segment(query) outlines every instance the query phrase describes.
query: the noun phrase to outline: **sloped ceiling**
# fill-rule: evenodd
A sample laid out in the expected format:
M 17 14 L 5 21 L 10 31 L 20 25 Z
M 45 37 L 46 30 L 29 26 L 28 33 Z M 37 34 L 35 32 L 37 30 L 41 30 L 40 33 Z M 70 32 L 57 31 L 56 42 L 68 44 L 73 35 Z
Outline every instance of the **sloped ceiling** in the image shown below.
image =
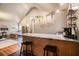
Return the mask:
M 24 16 L 28 13 L 31 8 L 32 10 L 32 7 L 35 7 L 43 11 L 47 12 L 56 11 L 56 9 L 62 9 L 63 9 L 63 10 L 68 8 L 68 4 L 65 4 L 61 6 L 60 5 L 59 3 L 49 3 L 51 4 L 47 3 L 37 3 L 39 4 L 35 3 L 37 4 L 33 3 L 0 3 L 0 21 L 7 21 L 5 20 L 12 21 L 17 21 L 18 22 L 23 19 Z M 60 8 L 60 7 L 61 7 L 62 8 Z
M 54 11 L 59 8 L 59 4 L 57 3 L 37 3 L 39 4 L 35 4 L 33 5 L 37 7 L 37 8 L 46 12 L 50 12 Z
M 5 4 L 0 4 L 0 19 L 6 20 L 10 20 L 10 21 L 18 19 L 18 21 L 23 17 L 25 13 L 27 13 L 30 7 L 28 4 L 23 4 L 17 3 L 19 4 L 14 3 L 10 4 L 12 3 L 7 4 L 9 3 L 3 3 Z

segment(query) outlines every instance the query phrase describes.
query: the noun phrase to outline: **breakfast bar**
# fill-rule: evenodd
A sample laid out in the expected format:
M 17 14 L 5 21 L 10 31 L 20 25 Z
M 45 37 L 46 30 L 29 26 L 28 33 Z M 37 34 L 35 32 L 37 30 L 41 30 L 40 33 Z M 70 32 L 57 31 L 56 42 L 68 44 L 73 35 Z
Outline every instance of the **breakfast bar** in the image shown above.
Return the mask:
M 30 33 L 25 33 L 23 34 L 18 34 L 21 35 L 23 38 L 23 40 L 29 40 L 33 42 L 32 46 L 33 50 L 33 54 L 39 56 L 43 56 L 44 51 L 44 47 L 47 45 L 49 45 L 56 46 L 58 50 L 57 51 L 57 55 L 60 56 L 79 56 L 79 40 L 71 39 L 67 38 L 62 35 L 54 34 L 44 34 Z M 51 54 L 51 53 L 50 52 L 50 54 Z

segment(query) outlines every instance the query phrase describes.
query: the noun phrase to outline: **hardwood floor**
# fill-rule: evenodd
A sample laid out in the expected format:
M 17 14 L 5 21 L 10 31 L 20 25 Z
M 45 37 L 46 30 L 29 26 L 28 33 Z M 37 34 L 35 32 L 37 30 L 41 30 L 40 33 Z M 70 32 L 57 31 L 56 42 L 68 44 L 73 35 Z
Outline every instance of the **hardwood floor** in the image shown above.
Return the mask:
M 10 56 L 18 51 L 19 54 L 20 46 L 17 44 L 16 44 L 2 49 L 0 49 L 0 56 Z M 16 57 L 16 54 L 15 55 Z
M 18 39 L 16 39 L 18 42 L 18 44 L 12 45 L 2 49 L 0 49 L 0 56 L 19 56 L 20 52 L 20 48 L 22 40 L 22 37 L 18 37 Z M 15 39 L 14 38 L 14 40 L 15 40 Z

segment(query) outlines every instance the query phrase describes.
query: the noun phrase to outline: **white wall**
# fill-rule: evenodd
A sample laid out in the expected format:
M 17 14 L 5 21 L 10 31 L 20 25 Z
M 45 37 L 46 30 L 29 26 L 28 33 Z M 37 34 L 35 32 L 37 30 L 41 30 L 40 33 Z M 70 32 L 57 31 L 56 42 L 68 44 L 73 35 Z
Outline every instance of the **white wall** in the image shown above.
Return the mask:
M 77 18 L 76 22 L 78 29 L 79 32 L 79 8 L 76 13 Z
M 49 34 L 55 33 L 59 31 L 63 31 L 62 30 L 65 25 L 66 17 L 66 13 L 61 11 L 60 12 L 55 14 L 51 22 L 51 25 L 46 27 L 42 27 L 38 24 L 36 22 L 35 26 L 34 33 L 51 33 Z M 30 16 L 40 16 L 38 15 L 43 16 L 47 15 L 46 14 L 46 13 L 37 9 L 33 9 L 35 10 L 32 10 L 30 14 L 24 18 L 24 19 L 21 24 L 22 25 L 30 24 Z M 45 19 L 45 18 L 44 17 L 44 19 Z
M 38 33 L 52 33 L 50 34 L 55 33 L 59 31 L 63 31 L 62 30 L 65 25 L 66 15 L 62 12 L 55 14 L 54 17 L 51 22 L 52 22 L 51 25 L 48 26 L 43 28 L 44 27 L 41 27 L 37 25 L 35 27 L 35 32 Z
M 8 31 L 7 34 L 14 33 L 17 31 L 18 31 L 18 27 L 16 22 L 8 21 L 0 21 L 0 27 L 7 26 L 8 27 Z

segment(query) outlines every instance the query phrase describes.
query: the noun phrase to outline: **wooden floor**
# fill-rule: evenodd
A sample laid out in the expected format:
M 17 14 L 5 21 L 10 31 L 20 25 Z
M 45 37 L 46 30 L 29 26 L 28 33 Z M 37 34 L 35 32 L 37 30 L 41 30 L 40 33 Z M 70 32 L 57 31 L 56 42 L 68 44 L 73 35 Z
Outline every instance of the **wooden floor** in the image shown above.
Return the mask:
M 15 39 L 13 40 L 17 40 L 18 42 L 18 44 L 12 45 L 2 49 L 0 49 L 0 56 L 19 56 L 20 54 L 20 49 L 21 45 L 22 37 L 19 36 L 17 39 L 13 38 Z M 14 39 L 12 38 L 10 38 L 12 39 Z
M 0 56 L 8 56 L 13 54 L 17 52 L 17 50 L 19 54 L 20 46 L 17 44 L 16 44 L 2 49 L 0 49 Z

